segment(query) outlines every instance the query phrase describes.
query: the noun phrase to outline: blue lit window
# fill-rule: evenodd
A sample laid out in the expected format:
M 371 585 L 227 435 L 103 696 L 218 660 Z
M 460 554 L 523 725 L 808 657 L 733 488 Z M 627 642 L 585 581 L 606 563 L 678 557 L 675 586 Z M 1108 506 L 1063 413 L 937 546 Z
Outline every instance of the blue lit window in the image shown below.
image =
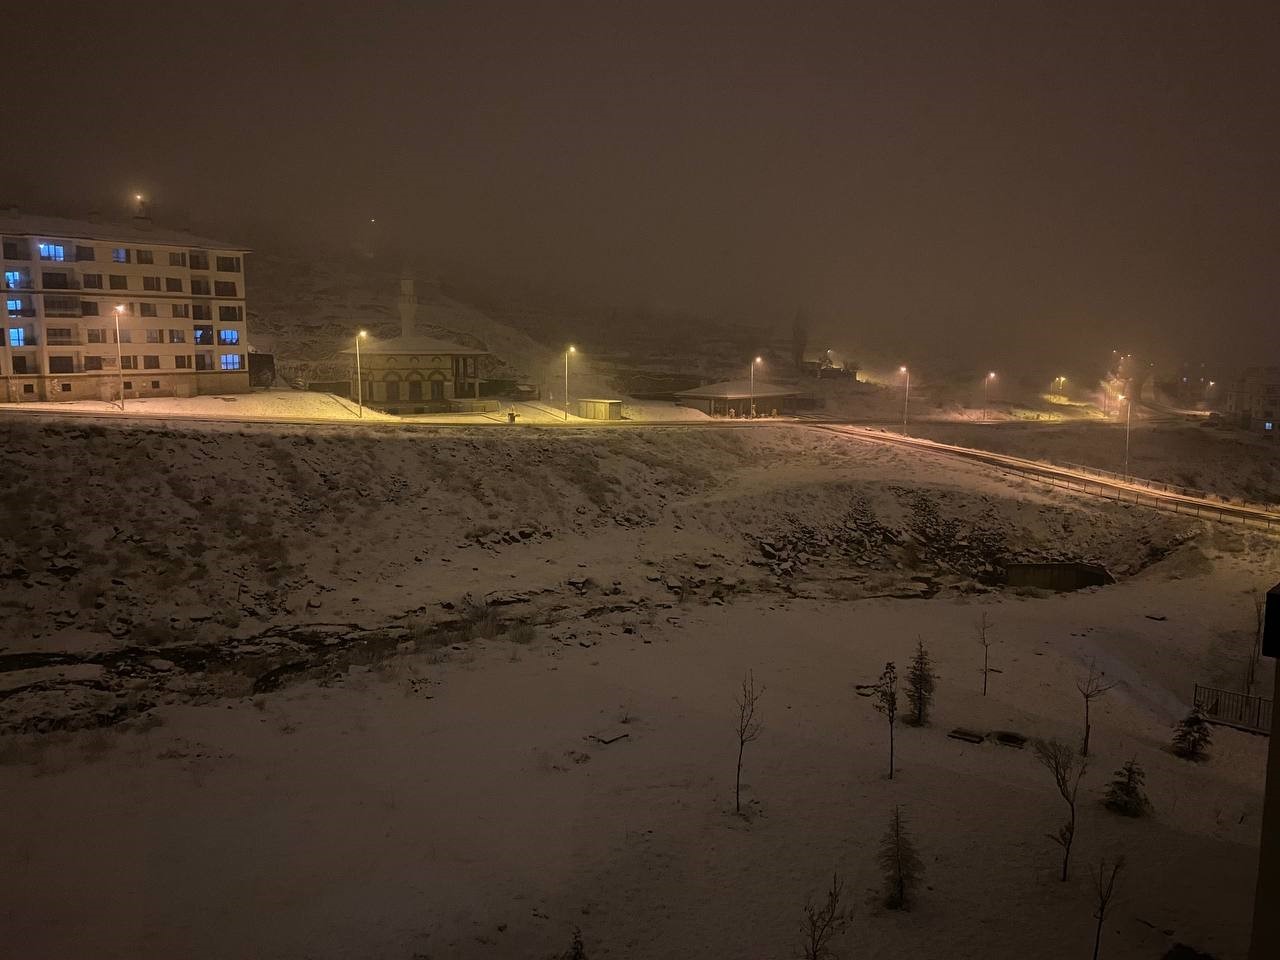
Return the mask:
M 1264 421 L 1264 430 L 1270 431 L 1273 430 L 1274 425 L 1273 421 Z
M 21 328 L 9 328 L 9 343 L 10 347 L 21 347 L 25 345 L 26 341 L 25 329 Z
M 22 271 L 16 270 L 7 270 L 4 274 L 5 283 L 8 288 L 13 289 L 24 285 L 24 277 Z
M 22 302 L 20 299 L 10 298 L 6 302 L 8 312 L 12 315 L 20 313 L 22 309 Z
M 65 260 L 65 250 L 64 245 L 47 242 L 40 242 L 38 245 L 39 255 L 42 260 L 46 260 L 61 261 Z
M 241 369 L 241 359 L 240 355 L 234 354 L 225 354 L 220 356 L 220 365 L 222 370 L 237 370 Z
M 128 248 L 114 248 L 112 252 L 112 261 L 119 263 L 125 263 L 130 262 L 130 252 Z
M 234 329 L 221 329 L 219 332 L 219 344 L 226 345 L 234 345 L 239 343 L 239 332 Z

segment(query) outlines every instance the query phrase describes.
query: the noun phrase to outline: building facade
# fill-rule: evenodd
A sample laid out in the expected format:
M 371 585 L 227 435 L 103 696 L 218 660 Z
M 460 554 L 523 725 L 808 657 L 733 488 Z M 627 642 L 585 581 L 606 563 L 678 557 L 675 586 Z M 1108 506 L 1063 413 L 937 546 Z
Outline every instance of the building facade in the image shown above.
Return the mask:
M 1227 400 L 1227 415 L 1234 423 L 1256 433 L 1274 439 L 1280 431 L 1280 366 L 1255 366 L 1247 368 L 1229 392 Z
M 417 414 L 439 412 L 497 410 L 498 401 L 481 399 L 480 359 L 489 356 L 488 350 L 416 334 L 417 301 L 413 278 L 406 273 L 402 278 L 399 305 L 401 325 L 400 336 L 389 339 L 361 338 L 359 350 L 359 400 L 371 406 L 394 414 Z M 354 362 L 356 351 L 354 346 L 341 351 Z
M 249 388 L 243 247 L 154 227 L 147 215 L 135 216 L 130 224 L 0 213 L 0 256 L 6 312 L 3 343 L 0 347 L 0 401 L 67 400 L 128 398 L 247 392 Z

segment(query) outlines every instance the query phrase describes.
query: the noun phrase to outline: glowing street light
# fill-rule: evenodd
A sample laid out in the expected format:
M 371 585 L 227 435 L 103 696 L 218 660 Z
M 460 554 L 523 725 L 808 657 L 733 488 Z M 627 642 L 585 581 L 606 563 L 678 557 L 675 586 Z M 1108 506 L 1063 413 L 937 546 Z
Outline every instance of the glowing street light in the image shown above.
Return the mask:
M 761 356 L 755 357 L 750 366 L 750 400 L 748 418 L 754 418 L 756 414 L 754 398 L 754 379 L 755 369 L 757 365 L 762 365 L 763 361 Z
M 1058 376 L 1053 380 L 1054 388 L 1061 396 L 1063 390 L 1064 390 L 1067 379 L 1065 376 Z
M 113 312 L 115 323 L 115 338 L 117 350 L 117 364 L 120 395 L 120 408 L 123 412 L 125 407 L 124 386 L 122 358 L 122 353 L 120 343 L 120 328 L 119 323 L 121 314 L 124 312 L 125 308 L 123 304 L 118 304 L 113 308 Z
M 567 422 L 569 414 L 569 361 L 570 355 L 576 353 L 576 349 L 573 345 L 569 345 L 564 355 L 564 372 L 565 388 L 564 411 L 564 420 Z
M 358 413 L 358 418 L 362 418 L 363 414 L 362 397 L 362 386 L 360 352 L 360 342 L 362 338 L 367 338 L 367 331 L 361 329 L 355 338 L 356 377 Z
M 905 375 L 904 405 L 903 410 L 903 425 L 906 426 L 908 421 L 908 412 L 910 381 L 910 372 L 907 366 L 904 365 L 900 367 L 900 373 Z
M 989 389 L 990 383 L 996 378 L 996 373 L 993 371 L 988 373 L 984 381 L 984 400 L 983 419 L 987 420 L 989 415 L 988 411 L 989 403 Z

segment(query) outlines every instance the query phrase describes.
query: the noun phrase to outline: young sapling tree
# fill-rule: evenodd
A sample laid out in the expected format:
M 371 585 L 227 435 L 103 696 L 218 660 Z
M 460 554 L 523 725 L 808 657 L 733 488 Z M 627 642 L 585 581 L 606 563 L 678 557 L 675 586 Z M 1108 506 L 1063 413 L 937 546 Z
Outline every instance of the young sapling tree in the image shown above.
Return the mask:
M 993 641 L 989 635 L 990 625 L 988 615 L 985 611 L 981 614 L 978 624 L 978 641 L 983 648 L 983 659 L 982 674 L 983 678 L 982 691 L 983 696 L 987 696 L 989 674 L 993 671 L 989 661 L 989 651 Z
M 735 703 L 738 708 L 737 731 L 738 745 L 735 783 L 735 814 L 741 814 L 740 792 L 743 757 L 745 745 L 757 739 L 762 731 L 762 723 L 756 717 L 757 703 L 764 691 L 764 685 L 757 685 L 752 669 L 748 670 L 742 682 L 741 692 L 735 699 Z
M 936 675 L 933 669 L 933 663 L 927 652 L 922 639 L 918 638 L 917 645 L 908 674 L 906 695 L 911 707 L 910 723 L 917 726 L 925 725 L 928 721 L 928 714 L 935 688 Z
M 890 909 L 908 909 L 911 891 L 921 876 L 922 866 L 899 807 L 895 807 L 888 829 L 882 838 L 878 858 L 883 873 L 885 884 L 884 905 Z
M 896 665 L 891 661 L 886 664 L 879 680 L 874 688 L 875 706 L 887 719 L 889 728 L 889 780 L 894 778 L 894 737 L 898 699 Z
M 1081 756 L 1086 758 L 1089 754 L 1091 727 L 1090 720 L 1090 707 L 1092 702 L 1105 694 L 1116 685 L 1116 681 L 1105 681 L 1103 673 L 1097 670 L 1095 662 L 1091 659 L 1087 676 L 1076 680 L 1076 686 L 1084 701 L 1084 731 L 1081 748 Z
M 1124 856 L 1119 856 L 1109 864 L 1104 856 L 1099 862 L 1094 873 L 1095 896 L 1096 894 L 1094 917 L 1097 921 L 1093 954 L 1093 960 L 1098 960 L 1103 927 L 1106 915 L 1116 891 L 1118 878 L 1125 864 Z
M 1070 746 L 1056 740 L 1036 740 L 1034 746 L 1037 760 L 1050 771 L 1061 796 L 1068 806 L 1068 818 L 1055 834 L 1048 834 L 1049 838 L 1063 848 L 1061 881 L 1065 882 L 1068 878 L 1070 855 L 1076 832 L 1077 820 L 1077 796 L 1080 782 L 1087 768 L 1087 760 L 1081 759 L 1077 767 L 1075 753 Z
M 851 922 L 851 912 L 843 909 L 844 883 L 837 872 L 833 872 L 832 884 L 823 903 L 816 904 L 811 895 L 806 901 L 803 933 L 802 952 L 804 960 L 832 960 L 835 956 L 829 943 Z

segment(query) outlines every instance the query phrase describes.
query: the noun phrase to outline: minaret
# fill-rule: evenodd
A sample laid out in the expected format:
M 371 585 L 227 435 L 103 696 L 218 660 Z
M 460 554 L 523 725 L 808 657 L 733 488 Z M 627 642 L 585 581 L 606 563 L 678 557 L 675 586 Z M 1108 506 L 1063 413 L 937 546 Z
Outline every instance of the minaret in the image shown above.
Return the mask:
M 409 268 L 405 267 L 402 272 L 400 284 L 399 307 L 401 323 L 401 336 L 408 339 L 416 334 L 416 314 L 418 302 L 415 290 L 415 281 Z

